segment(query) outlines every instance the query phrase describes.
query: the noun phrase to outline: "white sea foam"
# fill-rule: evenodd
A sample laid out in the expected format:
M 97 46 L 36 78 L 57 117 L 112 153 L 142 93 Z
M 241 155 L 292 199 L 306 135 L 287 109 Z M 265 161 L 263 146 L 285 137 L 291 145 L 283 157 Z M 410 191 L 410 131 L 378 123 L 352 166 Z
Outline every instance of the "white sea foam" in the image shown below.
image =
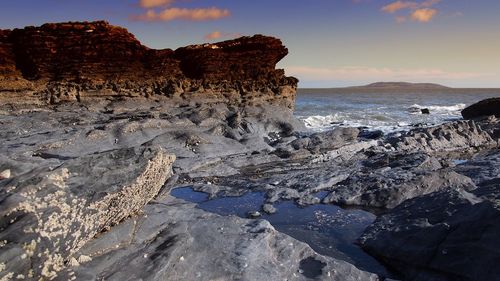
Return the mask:
M 298 116 L 304 123 L 306 127 L 314 131 L 322 131 L 331 129 L 335 127 L 365 127 L 371 130 L 380 130 L 386 132 L 392 132 L 398 130 L 406 129 L 410 124 L 406 122 L 391 122 L 380 120 L 375 119 L 370 116 L 363 115 L 363 118 L 354 118 L 348 115 L 332 114 L 323 116 L 322 115 L 304 116 Z
M 434 112 L 435 113 L 439 113 L 443 114 L 449 113 L 454 114 L 462 110 L 466 107 L 466 104 L 461 103 L 459 104 L 446 106 L 442 106 L 432 105 L 427 106 L 416 104 L 412 104 L 414 105 L 410 106 L 409 111 L 416 114 L 421 113 L 421 109 L 422 109 L 426 108 L 430 110 L 431 114 Z
M 393 92 L 372 94 L 358 93 L 339 93 L 326 91 L 315 94 L 304 94 L 298 96 L 295 114 L 303 121 L 307 128 L 313 131 L 322 131 L 332 129 L 336 127 L 360 127 L 370 130 L 381 130 L 385 132 L 392 132 L 412 129 L 412 128 L 438 125 L 443 123 L 462 119 L 461 112 L 467 105 L 492 96 L 500 96 L 500 91 L 492 92 L 488 91 L 480 92 L 473 90 L 466 92 L 460 91 L 443 93 L 439 92 L 422 95 L 411 93 L 394 94 Z M 428 108 L 431 114 L 421 114 L 424 108 Z
M 322 116 L 320 115 L 316 115 L 307 117 L 303 117 L 301 118 L 307 127 L 313 129 L 324 129 L 332 127 L 335 124 L 339 122 L 339 119 L 338 114 L 333 114 L 331 115 Z

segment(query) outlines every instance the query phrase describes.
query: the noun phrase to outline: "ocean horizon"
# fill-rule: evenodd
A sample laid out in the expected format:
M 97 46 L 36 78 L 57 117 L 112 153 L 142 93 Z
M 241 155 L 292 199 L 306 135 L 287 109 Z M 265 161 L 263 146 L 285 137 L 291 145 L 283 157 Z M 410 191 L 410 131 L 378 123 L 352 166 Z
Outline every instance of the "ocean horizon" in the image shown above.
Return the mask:
M 398 131 L 404 131 L 416 127 L 422 127 L 438 125 L 450 121 L 462 119 L 461 112 L 466 107 L 483 99 L 494 97 L 500 97 L 500 88 L 453 88 L 431 89 L 393 89 L 381 88 L 377 89 L 360 87 L 348 87 L 346 88 L 299 88 L 294 115 L 304 122 L 305 126 L 312 131 L 324 131 L 339 127 L 358 127 L 368 130 L 380 130 L 386 133 Z M 429 109 L 429 114 L 422 113 L 422 109 Z

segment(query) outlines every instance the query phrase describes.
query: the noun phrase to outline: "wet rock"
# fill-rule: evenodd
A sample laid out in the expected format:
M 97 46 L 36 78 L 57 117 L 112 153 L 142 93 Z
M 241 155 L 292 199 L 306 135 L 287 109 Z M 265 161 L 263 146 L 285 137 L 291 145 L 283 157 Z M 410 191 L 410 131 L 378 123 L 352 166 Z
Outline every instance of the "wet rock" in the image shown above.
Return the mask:
M 84 254 L 93 257 L 91 261 L 69 269 L 67 274 L 74 273 L 78 280 L 92 280 L 104 278 L 108 280 L 136 279 L 151 280 L 215 280 L 219 279 L 240 280 L 310 280 L 305 274 L 313 273 L 318 279 L 341 280 L 379 280 L 376 275 L 364 272 L 345 262 L 316 254 L 309 246 L 277 231 L 267 221 L 242 219 L 234 216 L 224 217 L 205 212 L 179 200 L 169 199 L 147 205 L 143 216 L 135 218 L 129 223 L 124 223 L 121 228 L 114 228 L 83 247 L 77 254 Z M 305 261 L 313 260 L 310 268 Z M 126 262 L 126 267 L 120 266 Z
M 262 216 L 262 214 L 258 211 L 252 211 L 250 212 L 246 215 L 250 218 L 258 218 Z
M 430 110 L 428 108 L 425 108 L 421 109 L 421 114 L 428 114 L 426 115 L 430 114 Z
M 497 250 L 497 238 L 500 231 L 500 216 L 498 188 L 479 188 L 468 192 L 462 189 L 447 189 L 410 200 L 406 201 L 386 214 L 378 218 L 375 223 L 366 230 L 360 240 L 362 247 L 371 254 L 379 258 L 403 274 L 407 280 L 493 280 L 500 275 L 499 269 L 496 265 L 500 259 L 500 255 Z
M 420 196 L 443 189 L 454 188 L 474 188 L 474 185 L 470 178 L 457 173 L 452 170 L 442 167 L 439 161 L 435 158 L 422 153 L 412 154 L 403 154 L 394 153 L 375 157 L 364 162 L 364 167 L 337 185 L 323 201 L 325 203 L 330 203 L 381 208 L 393 208 L 408 199 Z
M 499 176 L 500 153 L 498 149 L 481 152 L 468 161 L 451 169 L 472 179 L 469 188 L 448 188 L 406 201 L 378 218 L 374 224 L 368 228 L 360 240 L 365 250 L 378 257 L 404 274 L 407 279 L 416 280 L 463 280 L 487 280 L 499 275 L 497 267 L 493 265 L 500 257 L 496 249 L 494 237 L 498 236 L 500 230 L 497 226 L 500 218 L 500 193 L 498 188 L 500 183 Z
M 491 99 L 486 99 L 472 105 L 464 109 L 461 113 L 464 119 L 474 119 L 493 115 L 500 119 L 500 98 L 489 98 Z
M 317 204 L 321 202 L 321 199 L 313 195 L 309 194 L 302 196 L 297 200 L 297 204 L 301 205 L 299 206 L 304 206 Z
M 306 137 L 295 140 L 290 145 L 296 150 L 302 149 L 306 149 L 318 152 L 322 151 L 335 149 L 343 146 L 348 143 L 353 141 L 357 138 L 359 134 L 359 130 L 356 128 L 335 128 L 334 130 L 312 134 L 311 136 Z
M 265 213 L 269 214 L 273 214 L 277 212 L 277 209 L 271 204 L 264 204 L 262 208 Z
M 492 181 L 500 176 L 500 149 L 494 149 L 496 150 L 487 151 L 475 156 L 471 159 L 466 162 L 456 166 L 453 170 L 470 178 L 478 186 L 482 186 Z
M 415 129 L 408 132 L 399 137 L 390 137 L 387 141 L 391 146 L 400 151 L 410 152 L 423 151 L 432 153 L 437 151 L 446 152 L 461 150 L 468 150 L 495 147 L 497 144 L 486 131 L 485 131 L 473 121 L 456 121 L 437 126 L 426 128 Z
M 370 131 L 372 130 L 362 130 L 359 135 L 360 138 L 371 140 L 379 139 L 383 137 L 384 136 L 384 132 L 380 130 Z
M 300 271 L 305 277 L 309 278 L 314 279 L 320 276 L 321 276 L 323 268 L 327 265 L 323 262 L 310 257 L 300 261 Z

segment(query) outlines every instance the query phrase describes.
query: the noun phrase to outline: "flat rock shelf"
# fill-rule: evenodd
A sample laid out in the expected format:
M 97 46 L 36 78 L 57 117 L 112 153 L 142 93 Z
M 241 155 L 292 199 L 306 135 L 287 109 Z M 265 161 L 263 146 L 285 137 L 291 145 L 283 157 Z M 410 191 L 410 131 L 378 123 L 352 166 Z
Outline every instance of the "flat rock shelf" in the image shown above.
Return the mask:
M 196 191 L 190 186 L 174 188 L 170 194 L 175 197 L 189 202 L 196 203 L 199 209 L 225 216 L 235 215 L 243 218 L 252 217 L 257 217 L 267 220 L 279 231 L 308 244 L 318 253 L 348 262 L 363 270 L 377 274 L 384 278 L 392 278 L 396 276 L 372 257 L 363 251 L 357 244 L 357 240 L 365 230 L 376 218 L 375 214 L 359 209 L 346 209 L 330 204 L 318 204 L 305 207 L 300 207 L 292 201 L 282 201 L 274 204 L 275 213 L 269 214 L 259 211 L 265 200 L 265 194 L 261 192 L 249 192 L 239 196 L 233 196 L 210 198 L 208 194 Z M 316 196 L 326 198 L 327 192 L 319 192 Z

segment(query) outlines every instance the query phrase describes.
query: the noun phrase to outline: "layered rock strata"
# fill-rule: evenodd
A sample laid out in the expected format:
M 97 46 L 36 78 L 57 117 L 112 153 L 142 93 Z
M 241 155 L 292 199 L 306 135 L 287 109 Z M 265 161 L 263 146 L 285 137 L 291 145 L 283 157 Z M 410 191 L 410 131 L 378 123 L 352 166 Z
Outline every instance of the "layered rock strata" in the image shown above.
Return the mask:
M 137 96 L 150 97 L 164 97 L 190 101 L 199 100 L 208 100 L 214 102 L 225 102 L 237 105 L 273 104 L 293 108 L 297 82 L 296 78 L 286 77 L 283 70 L 276 70 L 275 66 L 288 52 L 279 39 L 259 35 L 213 44 L 195 45 L 177 49 L 152 50 L 144 46 L 131 34 L 125 29 L 102 21 L 97 22 L 73 22 L 52 24 L 11 30 L 0 30 L 0 99 L 4 102 L 21 102 L 45 104 L 66 101 L 86 101 L 94 99 Z

